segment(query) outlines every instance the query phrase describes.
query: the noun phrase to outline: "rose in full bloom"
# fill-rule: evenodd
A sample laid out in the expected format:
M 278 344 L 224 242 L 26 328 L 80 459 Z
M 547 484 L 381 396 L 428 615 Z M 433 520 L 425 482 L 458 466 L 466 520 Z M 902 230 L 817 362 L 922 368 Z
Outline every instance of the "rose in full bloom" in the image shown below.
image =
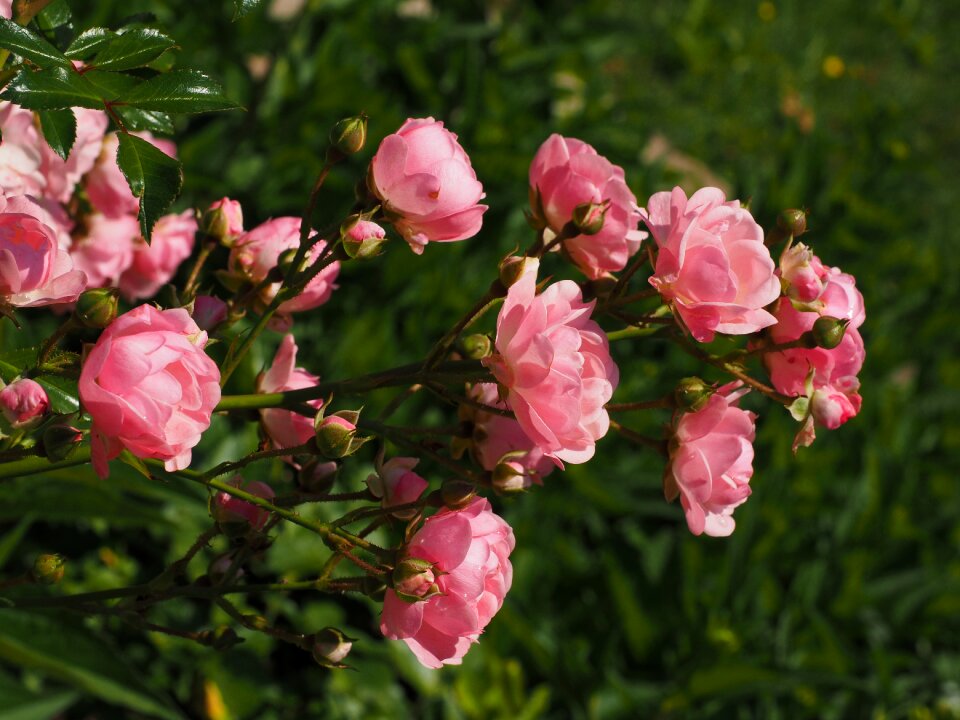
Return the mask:
M 535 214 L 543 213 L 542 219 L 556 236 L 571 219 L 577 205 L 609 203 L 601 231 L 592 235 L 581 234 L 562 243 L 581 271 L 591 279 L 596 279 L 608 272 L 622 270 L 630 257 L 637 252 L 646 233 L 638 230 L 640 214 L 635 197 L 626 184 L 623 169 L 597 153 L 593 147 L 580 140 L 553 134 L 540 147 L 530 167 L 529 175 L 531 202 Z
M 320 378 L 304 369 L 296 366 L 297 347 L 293 334 L 288 334 L 282 340 L 270 368 L 259 376 L 256 387 L 258 393 L 273 393 L 312 387 L 320 383 Z M 301 445 L 315 436 L 314 419 L 292 411 L 279 408 L 265 408 L 260 410 L 262 423 L 275 448 L 288 448 Z M 321 399 L 306 401 L 310 406 L 320 410 L 323 404 Z
M 65 161 L 40 138 L 42 159 L 41 171 L 45 179 L 44 196 L 62 203 L 68 203 L 82 177 L 92 169 L 100 153 L 105 132 L 108 125 L 108 116 L 104 111 L 82 108 L 75 108 L 71 111 L 75 114 L 77 124 L 75 141 Z
M 133 262 L 136 243 L 140 242 L 140 228 L 136 215 L 120 215 L 112 217 L 99 213 L 93 213 L 84 218 L 84 227 L 76 233 L 69 251 L 75 265 L 85 273 L 91 288 L 116 287 L 123 273 L 127 271 Z
M 0 410 L 8 422 L 15 427 L 20 427 L 41 416 L 46 413 L 49 407 L 48 397 L 42 386 L 32 379 L 22 378 L 9 383 L 0 392 Z
M 0 195 L 0 303 L 18 307 L 33 307 L 74 301 L 87 286 L 87 279 L 84 273 L 74 267 L 74 263 L 66 249 L 60 246 L 57 232 L 52 228 L 32 215 L 18 212 L 4 212 L 8 202 Z
M 610 356 L 606 335 L 590 317 L 595 302 L 584 303 L 579 286 L 570 280 L 553 283 L 540 294 L 536 294 L 537 261 L 528 259 L 521 276 L 509 289 L 498 318 L 495 344 L 497 352 L 483 360 L 499 383 L 507 389 L 506 401 L 526 435 L 548 456 L 571 463 L 584 463 L 593 456 L 596 441 L 605 435 L 609 427 L 609 417 L 603 405 L 610 399 L 619 379 L 619 370 Z
M 85 187 L 89 200 L 96 210 L 110 218 L 114 218 L 124 215 L 138 216 L 139 208 L 139 201 L 132 193 L 127 182 L 120 169 L 116 160 L 119 141 L 116 133 L 110 133 L 104 139 L 100 153 L 92 169 L 85 177 Z M 148 132 L 135 132 L 134 134 L 152 144 L 170 157 L 176 157 L 176 146 L 172 141 L 157 138 Z
M 400 129 L 383 140 L 371 162 L 368 185 L 382 202 L 385 213 L 413 250 L 419 254 L 428 242 L 446 242 L 467 239 L 479 232 L 487 206 L 478 204 L 485 195 L 468 156 L 458 142 L 455 134 L 445 129 L 442 122 L 427 119 L 408 119 Z
M 514 535 L 508 524 L 494 513 L 487 499 L 477 498 L 460 511 L 443 510 L 427 519 L 408 544 L 393 579 L 394 588 L 387 591 L 381 618 L 381 630 L 387 638 L 403 640 L 424 666 L 436 669 L 445 664 L 460 664 L 463 657 L 501 606 L 512 582 L 512 567 L 508 558 L 514 547 Z
M 231 269 L 246 276 L 253 284 L 260 284 L 277 265 L 280 256 L 284 251 L 299 247 L 301 218 L 296 217 L 280 217 L 265 222 L 241 236 L 232 247 L 229 261 Z M 311 279 L 301 294 L 281 304 L 277 312 L 281 315 L 313 309 L 327 302 L 336 286 L 335 282 L 340 270 L 339 262 L 333 262 Z M 279 281 L 268 285 L 261 291 L 260 300 L 263 305 L 270 304 L 281 286 Z M 326 241 L 320 240 L 313 246 L 308 254 L 308 262 L 313 263 L 326 246 Z
M 213 410 L 220 399 L 220 369 L 203 351 L 208 336 L 198 328 L 185 309 L 158 310 L 151 305 L 142 305 L 118 317 L 106 328 L 88 354 L 82 368 L 79 383 L 80 400 L 92 419 L 91 436 L 93 467 L 102 478 L 109 474 L 108 461 L 116 457 L 125 449 L 137 457 L 163 459 L 168 471 L 184 469 L 190 464 L 191 451 L 210 424 Z
M 383 507 L 387 508 L 414 502 L 419 499 L 428 486 L 428 482 L 413 470 L 419 462 L 418 458 L 406 457 L 394 457 L 384 463 L 378 468 L 378 472 L 369 476 L 367 480 L 367 484 L 370 490 L 376 497 L 381 498 Z M 393 513 L 397 518 L 412 518 L 416 511 L 410 508 Z
M 44 141 L 34 123 L 34 116 L 32 112 L 8 102 L 0 102 L 0 132 L 3 136 L 0 140 L 0 195 L 14 196 L 19 195 L 41 196 L 46 184 L 42 169 L 43 156 L 42 151 Z
M 755 415 L 738 407 L 737 402 L 746 391 L 739 388 L 740 383 L 731 383 L 717 390 L 700 411 L 681 414 L 675 428 L 664 483 L 668 499 L 673 499 L 679 493 L 689 529 L 694 535 L 729 536 L 734 530 L 733 510 L 749 497 L 751 491 L 749 484 L 753 471 Z
M 677 187 L 671 192 L 656 193 L 650 199 L 643 217 L 659 248 L 654 275 L 649 279 L 698 341 L 709 343 L 717 332 L 734 335 L 750 334 L 776 323 L 774 316 L 763 308 L 776 300 L 780 293 L 780 283 L 774 273 L 774 263 L 765 244 L 763 231 L 750 214 L 738 201 L 727 202 L 724 193 L 716 188 L 702 188 L 688 199 L 682 189 Z
M 158 219 L 154 227 L 149 246 L 141 237 L 135 245 L 131 264 L 121 276 L 119 280 L 119 287 L 124 296 L 131 300 L 152 297 L 173 277 L 181 263 L 190 255 L 193 249 L 198 225 L 193 211 L 189 210 L 182 213 L 167 215 Z
M 245 529 L 247 525 L 258 531 L 262 530 L 270 518 L 270 512 L 255 505 L 223 491 L 218 491 L 211 501 L 210 510 L 213 517 L 221 526 L 238 526 Z M 275 492 L 271 486 L 259 481 L 252 481 L 244 485 L 240 476 L 236 476 L 227 483 L 233 486 L 262 499 L 271 500 L 275 497 Z

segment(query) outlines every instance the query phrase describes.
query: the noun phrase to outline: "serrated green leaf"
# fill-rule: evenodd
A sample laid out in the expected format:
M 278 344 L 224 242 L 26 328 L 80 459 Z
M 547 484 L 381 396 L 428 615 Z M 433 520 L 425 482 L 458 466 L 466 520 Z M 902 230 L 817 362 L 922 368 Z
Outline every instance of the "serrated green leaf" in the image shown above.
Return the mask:
M 19 666 L 28 667 L 72 685 L 109 703 L 158 718 L 177 720 L 183 716 L 165 701 L 155 697 L 117 650 L 84 627 L 80 618 L 69 621 L 53 615 L 33 613 L 10 609 L 0 609 L 0 656 Z
M 234 13 L 233 20 L 235 21 L 243 17 L 249 13 L 259 5 L 261 0 L 234 0 L 235 11 Z
M 0 47 L 7 49 L 21 56 L 42 68 L 51 68 L 72 69 L 69 59 L 46 40 L 15 23 L 4 18 L 0 18 Z
M 139 216 L 142 235 L 149 244 L 150 232 L 157 219 L 167 210 L 179 193 L 182 183 L 182 165 L 145 140 L 126 133 L 120 133 L 117 155 L 117 162 L 129 185 L 133 194 L 140 199 L 140 211 Z
M 76 138 L 77 123 L 76 117 L 71 109 L 58 109 L 54 110 L 42 110 L 38 112 L 42 131 L 45 139 L 50 147 L 65 161 L 68 157 Z
M 85 31 L 78 36 L 65 51 L 65 55 L 70 58 L 77 59 L 84 59 L 92 56 L 118 36 L 114 31 L 104 28 L 92 28 Z
M 139 131 L 145 130 L 162 135 L 172 135 L 174 131 L 172 119 L 166 113 L 142 110 L 125 106 L 120 106 L 115 108 L 128 130 Z
M 47 394 L 51 408 L 55 413 L 68 414 L 77 412 L 79 408 L 77 381 L 64 377 L 52 375 L 42 375 L 34 379 L 41 385 Z
M 59 68 L 39 71 L 21 70 L 5 89 L 0 97 L 26 108 L 36 110 L 81 107 L 97 109 L 103 106 L 102 100 L 96 89 L 84 77 L 73 71 Z
M 123 99 L 126 104 L 142 109 L 173 113 L 196 113 L 237 109 L 238 105 L 224 96 L 218 83 L 200 71 L 192 70 L 176 70 L 155 77 L 140 84 Z
M 135 28 L 127 31 L 113 39 L 98 52 L 92 62 L 98 69 L 116 71 L 136 68 L 145 66 L 176 45 L 173 39 L 157 30 L 150 28 Z
M 84 73 L 83 77 L 103 100 L 110 102 L 122 102 L 125 96 L 143 81 L 131 75 L 116 72 L 93 70 Z

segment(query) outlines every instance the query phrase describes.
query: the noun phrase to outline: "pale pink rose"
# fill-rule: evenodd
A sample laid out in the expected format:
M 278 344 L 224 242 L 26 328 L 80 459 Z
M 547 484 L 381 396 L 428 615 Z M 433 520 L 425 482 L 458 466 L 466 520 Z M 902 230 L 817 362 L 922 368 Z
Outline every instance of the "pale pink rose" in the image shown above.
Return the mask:
M 605 435 L 609 427 L 609 417 L 603 405 L 610 399 L 619 379 L 619 371 L 611 358 L 605 332 L 590 318 L 595 302 L 584 303 L 578 284 L 568 280 L 551 284 L 540 295 L 535 294 L 538 264 L 535 260 L 526 264 L 522 275 L 509 289 L 498 318 L 495 344 L 497 352 L 483 360 L 500 384 L 507 388 L 506 401 L 526 435 L 548 456 L 564 462 L 583 463 L 593 457 L 596 441 Z
M 12 19 L 12 8 L 13 0 L 0 0 L 0 17 L 3 17 L 7 19 Z
M 119 143 L 116 133 L 110 133 L 104 139 L 100 153 L 93 167 L 85 179 L 85 187 L 88 198 L 96 210 L 109 217 L 114 218 L 126 215 L 136 216 L 139 211 L 139 201 L 132 193 L 117 163 L 117 151 Z M 132 133 L 149 142 L 169 156 L 176 158 L 176 145 L 168 140 L 157 138 L 148 132 Z
M 807 246 L 801 243 L 795 243 L 781 255 L 779 271 L 785 295 L 799 302 L 809 303 L 819 297 L 823 290 L 823 277 L 826 271 L 819 259 Z
M 597 153 L 593 147 L 580 140 L 553 134 L 541 145 L 530 167 L 529 175 L 531 202 L 535 214 L 543 210 L 543 219 L 556 235 L 571 221 L 575 206 L 587 203 L 598 205 L 605 201 L 610 202 L 601 231 L 593 235 L 580 235 L 562 242 L 574 262 L 590 279 L 596 279 L 608 272 L 623 270 L 630 256 L 636 253 L 647 233 L 638 230 L 640 214 L 635 197 L 626 184 L 623 169 Z
M 214 233 L 217 237 L 230 239 L 238 237 L 243 234 L 243 217 L 241 205 L 238 201 L 225 197 L 212 203 L 207 213 L 217 213 L 216 229 Z
M 320 378 L 304 369 L 296 367 L 297 346 L 293 334 L 288 334 L 282 340 L 270 368 L 258 377 L 256 388 L 258 393 L 275 393 L 312 387 L 320 383 Z M 289 410 L 277 408 L 260 409 L 262 423 L 275 448 L 288 448 L 301 445 L 315 436 L 314 419 Z M 322 399 L 307 400 L 307 404 L 319 411 L 323 405 Z
M 46 413 L 49 408 L 48 396 L 42 387 L 32 379 L 22 378 L 9 383 L 0 392 L 0 410 L 8 422 L 14 427 L 21 427 Z
M 43 141 L 41 146 L 42 160 L 41 170 L 45 178 L 46 187 L 43 195 L 63 203 L 68 203 L 82 177 L 91 170 L 100 154 L 104 137 L 108 124 L 108 117 L 104 111 L 76 107 L 73 111 L 77 121 L 76 139 L 66 161 L 58 155 Z
M 727 202 L 722 191 L 715 188 L 700 189 L 688 199 L 682 189 L 677 187 L 671 192 L 656 193 L 650 199 L 643 217 L 659 247 L 654 274 L 650 280 L 699 342 L 710 342 L 717 332 L 732 335 L 750 334 L 773 324 L 776 318 L 763 308 L 775 301 L 780 293 L 780 284 L 774 273 L 774 263 L 764 243 L 763 231 L 748 211 L 736 201 Z
M 508 558 L 515 545 L 511 527 L 493 512 L 487 499 L 477 498 L 459 511 L 442 510 L 425 521 L 405 549 L 404 558 L 422 561 L 430 567 L 401 585 L 408 595 L 423 597 L 434 588 L 436 592 L 425 599 L 410 602 L 400 598 L 394 590 L 387 590 L 381 618 L 381 630 L 386 638 L 403 640 L 423 665 L 436 669 L 445 664 L 460 664 L 463 657 L 499 609 L 512 583 L 512 567 Z
M 226 303 L 217 297 L 204 295 L 198 295 L 194 301 L 194 307 L 192 315 L 193 319 L 201 329 L 210 332 L 220 324 L 226 320 L 228 316 L 228 308 Z
M 121 275 L 130 267 L 133 262 L 136 243 L 140 242 L 140 227 L 135 215 L 122 215 L 111 217 L 98 213 L 86 216 L 83 232 L 76 235 L 70 248 L 70 254 L 77 268 L 86 272 L 90 288 L 115 287 L 119 284 Z
M 383 202 L 384 210 L 391 222 L 418 255 L 428 242 L 446 242 L 467 239 L 479 232 L 487 206 L 478 204 L 485 195 L 468 156 L 458 142 L 455 134 L 445 129 L 442 122 L 427 119 L 408 119 L 400 129 L 383 140 L 370 163 L 369 187 Z
M 0 194 L 9 196 L 26 195 L 42 196 L 46 183 L 41 167 L 43 159 L 42 148 L 45 142 L 36 126 L 33 113 L 9 102 L 0 102 L 0 132 L 2 136 L 0 143 Z
M 753 473 L 755 414 L 741 409 L 735 404 L 746 391 L 738 388 L 741 383 L 731 383 L 716 391 L 700 411 L 680 414 L 674 433 L 664 486 L 678 489 L 690 532 L 696 535 L 729 536 L 734 530 L 733 510 L 748 499 L 751 492 L 749 482 Z
M 71 238 L 70 233 L 73 228 L 73 222 L 62 205 L 52 199 L 30 196 L 12 196 L 5 198 L 0 197 L 0 212 L 15 213 L 30 215 L 52 230 L 56 234 L 58 248 L 67 249 L 71 246 Z
M 257 531 L 262 530 L 270 518 L 270 512 L 255 505 L 223 491 L 218 491 L 214 496 L 211 506 L 211 514 L 218 523 L 225 524 L 249 525 Z M 250 494 L 268 501 L 275 497 L 275 492 L 271 486 L 259 481 L 252 481 L 244 485 L 240 476 L 230 479 L 229 484 Z
M 299 247 L 301 219 L 296 217 L 280 217 L 268 221 L 242 235 L 232 247 L 229 261 L 231 270 L 243 273 L 254 284 L 261 283 L 276 266 L 283 251 Z M 334 262 L 323 269 L 312 279 L 300 295 L 281 304 L 278 309 L 278 314 L 283 315 L 313 309 L 327 302 L 336 287 L 335 282 L 340 270 L 340 262 Z M 265 306 L 272 301 L 281 285 L 279 281 L 265 287 L 260 296 L 261 303 Z M 308 262 L 314 262 L 326 246 L 326 241 L 320 240 L 313 246 L 308 254 Z
M 220 373 L 216 363 L 203 352 L 208 336 L 198 328 L 185 309 L 159 310 L 151 305 L 142 305 L 118 317 L 105 329 L 87 355 L 80 374 L 79 393 L 84 408 L 91 418 L 92 463 L 98 475 L 105 478 L 109 474 L 108 461 L 117 457 L 126 448 L 136 457 L 163 459 L 168 472 L 189 467 L 193 448 L 210 425 L 212 413 L 220 398 Z
M 367 480 L 368 487 L 375 496 L 382 499 L 382 504 L 384 508 L 412 503 L 419 499 L 428 486 L 428 482 L 412 470 L 420 460 L 410 457 L 393 457 L 381 466 L 378 474 L 370 475 Z M 395 517 L 404 518 L 411 518 L 416 513 L 415 509 L 394 512 Z
M 17 307 L 34 307 L 74 301 L 87 286 L 87 279 L 84 273 L 75 267 L 74 263 L 66 249 L 60 246 L 57 232 L 34 216 L 17 212 L 2 212 L 4 208 L 0 207 L 0 302 Z M 0 205 L 8 206 L 15 204 L 4 201 Z
M 555 464 L 528 436 L 517 421 L 511 418 L 477 409 L 470 409 L 467 413 L 473 421 L 473 454 L 481 466 L 488 471 L 492 471 L 501 463 L 507 461 L 518 464 L 522 476 L 537 484 L 554 470 Z M 498 387 L 495 383 L 481 383 L 473 386 L 468 394 L 471 398 L 485 405 L 505 410 L 508 406 L 500 399 Z
M 158 219 L 153 229 L 149 246 L 142 238 L 135 244 L 132 262 L 128 269 L 121 275 L 118 285 L 123 295 L 130 301 L 154 296 L 162 286 L 171 280 L 180 265 L 192 252 L 198 227 L 195 215 L 191 209 L 182 213 L 166 215 Z

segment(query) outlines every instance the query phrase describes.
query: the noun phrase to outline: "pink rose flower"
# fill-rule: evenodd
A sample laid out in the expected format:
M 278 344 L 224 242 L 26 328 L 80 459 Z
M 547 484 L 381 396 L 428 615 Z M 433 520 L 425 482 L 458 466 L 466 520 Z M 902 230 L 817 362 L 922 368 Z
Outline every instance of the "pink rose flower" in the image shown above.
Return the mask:
M 12 19 L 12 8 L 13 0 L 0 0 L 0 16 L 1 16 L 7 19 Z
M 46 183 L 41 168 L 43 159 L 42 148 L 45 142 L 34 122 L 34 116 L 32 112 L 8 102 L 0 102 L 0 132 L 2 136 L 0 143 L 0 195 L 27 195 L 42 196 Z
M 0 212 L 25 214 L 33 217 L 54 231 L 57 241 L 57 245 L 62 249 L 68 249 L 71 244 L 71 232 L 73 228 L 73 222 L 63 206 L 55 201 L 45 198 L 29 196 L 10 196 L 5 199 L 0 195 Z
M 823 278 L 825 270 L 820 261 L 807 246 L 801 243 L 794 243 L 781 255 L 779 271 L 784 292 L 787 296 L 796 301 L 805 303 L 813 301 L 820 296 L 823 290 Z
M 654 274 L 650 281 L 666 301 L 672 303 L 675 311 L 697 341 L 709 343 L 717 332 L 734 335 L 750 334 L 775 323 L 775 318 L 763 308 L 776 300 L 780 293 L 780 284 L 774 273 L 774 263 L 764 243 L 763 231 L 748 211 L 736 201 L 727 202 L 722 191 L 715 188 L 702 188 L 688 199 L 682 189 L 676 187 L 673 191 L 653 194 L 642 216 L 659 247 Z
M 542 208 L 545 222 L 556 236 L 571 219 L 575 206 L 587 203 L 598 205 L 605 201 L 609 202 L 602 229 L 594 235 L 581 235 L 564 241 L 563 245 L 578 268 L 591 279 L 597 279 L 608 272 L 623 270 L 630 256 L 636 253 L 647 233 L 638 230 L 640 214 L 635 197 L 626 184 L 623 169 L 597 153 L 593 147 L 580 140 L 553 134 L 541 146 L 533 160 L 529 173 L 531 204 L 536 215 Z
M 487 499 L 477 498 L 459 511 L 442 510 L 425 521 L 406 547 L 404 558 L 420 562 L 424 569 L 419 573 L 398 579 L 408 596 L 427 598 L 411 602 L 400 598 L 394 590 L 387 590 L 381 618 L 381 630 L 386 638 L 403 640 L 423 665 L 435 669 L 445 664 L 460 664 L 463 657 L 501 606 L 512 582 L 512 567 L 508 558 L 515 545 L 512 531 L 507 523 L 493 512 Z
M 370 475 L 367 480 L 367 484 L 371 492 L 377 497 L 382 499 L 382 504 L 384 508 L 412 503 L 419 499 L 428 486 L 428 482 L 412 470 L 420 460 L 410 457 L 394 457 L 384 463 L 379 469 L 379 473 Z M 411 509 L 393 513 L 396 517 L 406 519 L 412 518 L 416 511 Z
M 194 301 L 194 307 L 192 315 L 193 319 L 201 329 L 210 332 L 220 324 L 226 320 L 228 316 L 228 308 L 226 303 L 219 298 L 213 296 L 203 295 L 198 295 Z
M 584 463 L 593 456 L 596 441 L 605 435 L 609 427 L 609 417 L 603 405 L 610 399 L 619 379 L 619 371 L 610 356 L 606 335 L 590 317 L 595 302 L 584 303 L 578 284 L 568 280 L 551 284 L 540 295 L 536 294 L 537 261 L 527 263 L 521 276 L 509 289 L 497 322 L 496 353 L 484 359 L 499 383 L 507 388 L 506 401 L 526 435 L 549 457 L 572 463 Z
M 211 233 L 217 237 L 231 239 L 236 238 L 243 234 L 243 217 L 241 205 L 238 201 L 225 197 L 212 203 L 207 212 L 216 218 L 214 225 L 211 229 Z
M 492 472 L 501 462 L 517 463 L 523 477 L 532 483 L 541 484 L 543 478 L 550 474 L 557 465 L 528 437 L 517 420 L 463 405 L 462 410 L 473 423 L 472 448 L 475 458 L 484 469 Z M 468 394 L 471 398 L 485 405 L 505 410 L 508 406 L 500 399 L 498 387 L 495 383 L 481 383 L 473 386 Z
M 85 231 L 76 236 L 70 248 L 70 254 L 77 268 L 86 273 L 90 288 L 116 287 L 119 283 L 121 276 L 133 264 L 135 245 L 140 239 L 140 227 L 135 215 L 120 215 L 113 218 L 98 212 L 85 217 Z
M 281 254 L 286 250 L 299 247 L 301 219 L 296 217 L 280 217 L 268 221 L 241 236 L 231 250 L 229 262 L 232 270 L 243 273 L 254 284 L 260 283 L 276 265 Z M 300 295 L 281 304 L 277 313 L 281 315 L 313 309 L 327 302 L 336 287 L 334 283 L 340 271 L 340 262 L 334 262 L 323 269 L 310 281 Z M 260 300 L 264 306 L 272 301 L 280 287 L 281 282 L 269 284 L 261 293 Z M 320 240 L 313 246 L 308 254 L 308 262 L 314 262 L 326 246 L 326 241 Z
M 815 390 L 810 399 L 810 410 L 816 424 L 831 430 L 837 428 L 848 420 L 857 415 L 863 401 L 858 393 L 859 383 L 855 378 L 846 377 L 837 382 L 839 387 L 826 385 Z
M 216 364 L 202 351 L 208 339 L 183 308 L 160 311 L 151 305 L 142 305 L 120 316 L 104 330 L 84 362 L 79 381 L 80 400 L 91 418 L 92 463 L 99 476 L 105 478 L 109 473 L 108 462 L 125 449 L 137 457 L 162 459 L 168 471 L 185 469 L 191 462 L 191 451 L 210 424 L 213 410 L 220 399 L 220 373 Z
M 312 387 L 320 383 L 320 378 L 304 369 L 296 367 L 297 346 L 293 334 L 288 334 L 282 340 L 270 368 L 259 376 L 256 387 L 258 393 L 275 393 Z M 295 412 L 278 408 L 266 408 L 260 410 L 261 420 L 265 430 L 275 448 L 288 448 L 301 445 L 315 436 L 314 419 Z M 319 411 L 323 405 L 322 399 L 306 401 L 312 407 Z
M 22 378 L 9 383 L 0 392 L 0 410 L 8 422 L 14 427 L 21 427 L 46 413 L 49 408 L 48 396 L 42 387 L 32 379 Z
M 443 123 L 430 118 L 422 119 L 408 119 L 400 129 L 383 140 L 370 164 L 369 187 L 382 201 L 387 216 L 415 253 L 420 254 L 427 242 L 446 242 L 467 239 L 479 232 L 487 206 L 478 204 L 485 195 L 466 153 L 457 141 L 457 136 L 444 128 Z
M 57 232 L 34 216 L 18 212 L 3 212 L 8 203 L 0 196 L 0 302 L 17 307 L 33 307 L 74 301 L 87 286 L 87 279 L 83 272 L 76 268 L 67 250 L 59 245 Z
M 734 530 L 733 510 L 749 497 L 751 491 L 748 483 L 753 473 L 753 442 L 755 434 L 755 414 L 741 409 L 735 404 L 746 391 L 738 388 L 741 383 L 731 383 L 717 390 L 700 411 L 681 414 L 675 428 L 665 480 L 669 500 L 679 492 L 689 529 L 694 535 L 729 536 Z
M 88 198 L 96 210 L 110 218 L 115 218 L 125 215 L 137 216 L 139 211 L 139 201 L 132 193 L 127 182 L 118 166 L 116 158 L 119 141 L 116 133 L 110 133 L 104 139 L 101 151 L 92 169 L 85 178 L 85 186 Z M 153 136 L 150 132 L 132 133 L 149 142 L 169 156 L 176 158 L 176 147 L 173 142 Z
M 222 491 L 218 491 L 214 496 L 211 505 L 211 514 L 218 523 L 223 524 L 249 525 L 254 529 L 258 531 L 262 530 L 270 518 L 270 512 L 253 504 Z M 244 487 L 240 475 L 230 479 L 229 484 L 262 499 L 271 500 L 275 497 L 275 492 L 272 487 L 262 482 L 256 481 L 249 482 Z
M 154 227 L 149 245 L 141 239 L 136 243 L 131 264 L 119 279 L 119 287 L 124 296 L 130 301 L 154 296 L 162 286 L 171 280 L 180 265 L 192 252 L 198 227 L 194 212 L 188 209 L 180 214 L 167 215 L 158 219 Z
M 42 159 L 41 171 L 45 179 L 45 196 L 62 203 L 68 203 L 82 177 L 91 170 L 100 154 L 104 137 L 108 124 L 108 117 L 104 111 L 76 107 L 73 111 L 77 122 L 76 138 L 73 146 L 65 161 L 50 148 L 44 140 L 40 139 Z

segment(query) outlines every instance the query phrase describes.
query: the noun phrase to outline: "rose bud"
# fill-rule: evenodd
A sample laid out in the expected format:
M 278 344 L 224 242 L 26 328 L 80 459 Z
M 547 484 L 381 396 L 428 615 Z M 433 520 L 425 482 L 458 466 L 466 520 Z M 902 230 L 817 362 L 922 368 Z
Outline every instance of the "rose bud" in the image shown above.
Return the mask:
M 241 205 L 238 201 L 225 197 L 212 203 L 208 210 L 202 215 L 200 223 L 200 230 L 210 236 L 229 246 L 233 240 L 243 234 L 243 217 Z
M 228 309 L 226 303 L 219 298 L 207 295 L 199 295 L 194 299 L 192 317 L 200 329 L 209 332 L 211 332 L 222 323 L 227 320 L 228 314 Z
M 689 377 L 681 379 L 674 392 L 674 397 L 677 407 L 684 411 L 693 412 L 701 410 L 706 404 L 714 392 L 713 388 L 698 377 Z
M 20 428 L 46 413 L 49 408 L 49 399 L 44 389 L 34 380 L 23 378 L 13 381 L 0 391 L 0 410 L 7 421 L 15 428 Z
M 270 518 L 270 512 L 251 503 L 220 490 L 213 497 L 210 504 L 210 513 L 226 535 L 234 537 L 244 534 L 249 526 L 257 531 L 261 531 Z M 253 495 L 269 501 L 276 496 L 272 487 L 262 482 L 254 481 L 241 488 L 242 478 L 238 475 L 227 483 L 234 487 L 240 488 Z
M 350 258 L 364 260 L 375 257 L 381 253 L 386 234 L 385 230 L 377 224 L 368 220 L 360 219 L 355 217 L 341 228 L 341 236 L 344 249 Z
M 334 414 L 319 419 L 316 425 L 316 443 L 321 453 L 326 457 L 333 459 L 338 459 L 350 455 L 356 448 L 353 443 L 357 430 L 355 423 L 339 414 Z
M 299 486 L 307 492 L 318 495 L 329 493 L 333 486 L 340 468 L 335 461 L 324 461 L 313 459 L 303 465 L 300 469 L 297 476 Z
M 419 462 L 417 458 L 405 457 L 394 457 L 379 467 L 378 473 L 368 477 L 367 484 L 373 494 L 377 497 L 382 498 L 383 507 L 387 508 L 414 502 L 420 498 L 428 486 L 428 482 L 412 470 Z M 415 508 L 392 513 L 396 517 L 406 519 L 412 518 L 416 512 Z
M 42 434 L 41 443 L 44 455 L 52 462 L 58 462 L 64 460 L 71 455 L 84 439 L 84 434 L 76 428 L 68 425 L 54 425 L 45 429 Z
M 60 554 L 41 554 L 35 560 L 32 571 L 32 576 L 36 582 L 43 584 L 51 585 L 59 583 L 62 579 L 65 573 L 65 559 Z
M 331 627 L 326 627 L 315 634 L 313 638 L 312 654 L 317 663 L 324 667 L 338 669 L 347 668 L 342 662 L 349 653 L 355 640 L 348 637 L 338 629 Z
M 77 319 L 84 327 L 99 329 L 107 327 L 117 317 L 118 307 L 118 299 L 117 290 L 113 288 L 98 288 L 84 291 L 78 299 L 75 307 L 74 314 Z
M 367 115 L 361 115 L 344 119 L 335 124 L 329 136 L 331 145 L 345 155 L 351 155 L 360 152 L 365 145 L 367 133 Z

